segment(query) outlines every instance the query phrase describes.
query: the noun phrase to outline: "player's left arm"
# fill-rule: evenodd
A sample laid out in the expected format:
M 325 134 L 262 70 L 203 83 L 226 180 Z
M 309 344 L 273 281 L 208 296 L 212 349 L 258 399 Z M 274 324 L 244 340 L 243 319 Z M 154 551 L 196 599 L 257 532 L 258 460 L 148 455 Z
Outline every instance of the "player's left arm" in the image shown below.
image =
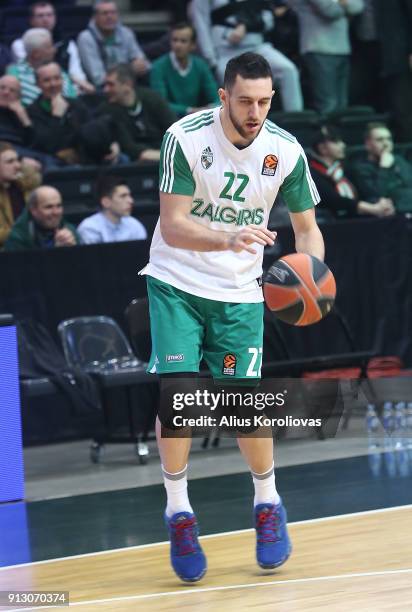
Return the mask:
M 281 185 L 280 192 L 287 206 L 291 220 L 295 235 L 295 243 L 297 252 L 303 252 L 317 257 L 323 260 L 324 256 L 324 245 L 323 238 L 316 221 L 315 210 L 315 206 L 320 200 L 316 186 L 311 176 L 306 157 L 304 152 L 300 145 L 297 145 L 298 158 L 293 168 L 286 177 Z
M 315 210 L 314 208 L 310 208 L 301 212 L 290 212 L 290 217 L 295 236 L 295 243 L 296 251 L 309 254 L 323 260 L 325 251 L 323 237 L 316 221 Z

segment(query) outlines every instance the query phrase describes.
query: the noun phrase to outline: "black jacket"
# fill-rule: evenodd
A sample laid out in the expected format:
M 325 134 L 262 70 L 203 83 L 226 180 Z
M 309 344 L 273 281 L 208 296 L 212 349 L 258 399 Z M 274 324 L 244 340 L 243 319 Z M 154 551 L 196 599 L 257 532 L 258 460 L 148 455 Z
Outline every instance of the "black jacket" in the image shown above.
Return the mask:
M 382 197 L 387 197 L 392 199 L 396 209 L 400 212 L 412 212 L 412 165 L 402 157 L 395 155 L 394 165 L 389 168 L 382 168 L 375 162 L 366 159 L 357 161 L 352 163 L 350 169 L 350 175 L 358 190 L 361 198 L 370 202 L 376 201 Z
M 4 107 L 0 107 L 0 141 L 5 141 L 15 145 L 29 147 L 31 144 L 33 134 L 31 126 L 27 127 L 23 126 L 13 111 Z
M 109 115 L 112 119 L 115 131 L 115 140 L 119 143 L 121 151 L 130 157 L 132 161 L 138 160 L 141 153 L 146 149 L 160 149 L 164 133 L 177 118 L 165 100 L 157 93 L 148 88 L 139 87 L 137 91 L 138 98 L 141 103 L 141 112 L 135 115 L 126 107 L 116 104 L 105 103 L 98 108 L 98 115 Z
M 68 110 L 62 118 L 51 115 L 47 102 L 41 97 L 28 107 L 28 111 L 33 124 L 33 139 L 31 146 L 35 149 L 53 155 L 64 149 L 75 149 L 83 163 L 100 161 L 109 151 L 111 142 L 113 142 L 113 133 L 111 119 L 107 117 L 93 118 L 90 111 L 81 100 L 66 99 L 69 105 Z

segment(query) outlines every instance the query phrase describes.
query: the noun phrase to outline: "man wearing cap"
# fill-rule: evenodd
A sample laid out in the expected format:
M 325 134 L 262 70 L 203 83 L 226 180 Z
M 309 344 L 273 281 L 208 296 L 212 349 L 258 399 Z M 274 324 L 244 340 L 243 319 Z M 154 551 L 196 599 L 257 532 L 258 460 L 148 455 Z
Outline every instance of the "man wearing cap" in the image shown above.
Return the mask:
M 382 197 L 370 202 L 361 200 L 355 187 L 345 175 L 344 164 L 346 146 L 339 133 L 333 126 L 322 126 L 314 140 L 309 162 L 311 173 L 319 192 L 322 205 L 327 208 L 336 216 L 340 218 L 354 217 L 360 215 L 372 215 L 380 217 L 393 215 L 395 211 L 393 203 L 389 198 Z

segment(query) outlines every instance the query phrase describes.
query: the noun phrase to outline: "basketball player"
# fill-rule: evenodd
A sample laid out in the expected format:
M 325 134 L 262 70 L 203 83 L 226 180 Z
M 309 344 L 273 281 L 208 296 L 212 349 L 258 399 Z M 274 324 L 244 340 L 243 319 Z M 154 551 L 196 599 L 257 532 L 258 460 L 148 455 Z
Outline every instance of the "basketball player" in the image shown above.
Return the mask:
M 319 198 L 309 172 L 304 152 L 294 137 L 266 119 L 274 92 L 270 66 L 262 56 L 248 52 L 230 60 L 227 65 L 223 88 L 218 90 L 222 107 L 192 114 L 173 124 L 164 135 L 160 165 L 160 218 L 153 236 L 149 263 L 142 273 L 147 274 L 153 352 L 149 369 L 163 376 L 188 377 L 199 371 L 200 359 L 204 357 L 215 380 L 256 384 L 260 376 L 263 336 L 263 301 L 260 283 L 264 245 L 274 245 L 275 234 L 267 229 L 269 213 L 279 190 L 288 207 L 296 241 L 296 250 L 324 259 L 323 239 L 315 219 L 314 208 Z M 158 418 L 157 437 L 167 495 L 165 518 L 171 541 L 171 562 L 176 574 L 184 581 L 198 581 L 206 571 L 206 559 L 198 541 L 198 524 L 187 494 L 187 464 L 191 439 L 162 437 Z M 264 568 L 278 567 L 287 560 L 291 550 L 286 524 L 286 513 L 275 485 L 272 437 L 239 436 L 238 445 L 251 471 L 255 488 L 254 512 L 257 537 L 257 563 Z M 232 363 L 225 367 L 225 360 L 230 354 Z

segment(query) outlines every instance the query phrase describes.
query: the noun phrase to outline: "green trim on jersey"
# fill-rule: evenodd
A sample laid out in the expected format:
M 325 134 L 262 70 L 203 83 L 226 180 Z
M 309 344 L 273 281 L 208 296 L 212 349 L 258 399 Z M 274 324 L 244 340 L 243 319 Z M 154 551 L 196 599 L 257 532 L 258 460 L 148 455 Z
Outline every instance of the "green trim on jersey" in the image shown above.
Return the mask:
M 214 111 L 208 111 L 194 118 L 184 121 L 180 124 L 182 128 L 185 133 L 195 131 L 205 126 L 210 125 L 214 123 L 214 116 L 213 118 Z
M 187 160 L 177 139 L 171 132 L 166 132 L 162 144 L 160 156 L 159 173 L 159 177 L 160 191 L 166 193 L 174 193 L 184 195 L 193 196 L 195 189 L 195 182 Z
M 320 200 L 315 186 L 313 180 L 310 175 L 308 168 L 302 155 L 301 154 L 293 170 L 285 179 L 280 188 L 280 191 L 284 199 L 289 211 L 295 213 L 302 212 L 311 208 Z
M 214 122 L 213 118 L 212 120 L 208 121 L 192 127 L 192 128 L 184 130 L 186 134 L 187 133 L 190 132 L 195 131 L 203 127 L 210 125 L 214 123 Z
M 296 139 L 294 136 L 282 129 L 278 126 L 269 120 L 266 120 L 265 125 L 266 130 L 270 133 L 273 134 L 277 135 L 286 140 L 292 143 L 296 143 Z
M 205 120 L 209 120 L 214 117 L 213 116 L 213 110 L 211 111 L 207 111 L 193 118 L 189 118 L 186 120 L 182 120 L 180 123 L 181 127 L 184 129 Z

